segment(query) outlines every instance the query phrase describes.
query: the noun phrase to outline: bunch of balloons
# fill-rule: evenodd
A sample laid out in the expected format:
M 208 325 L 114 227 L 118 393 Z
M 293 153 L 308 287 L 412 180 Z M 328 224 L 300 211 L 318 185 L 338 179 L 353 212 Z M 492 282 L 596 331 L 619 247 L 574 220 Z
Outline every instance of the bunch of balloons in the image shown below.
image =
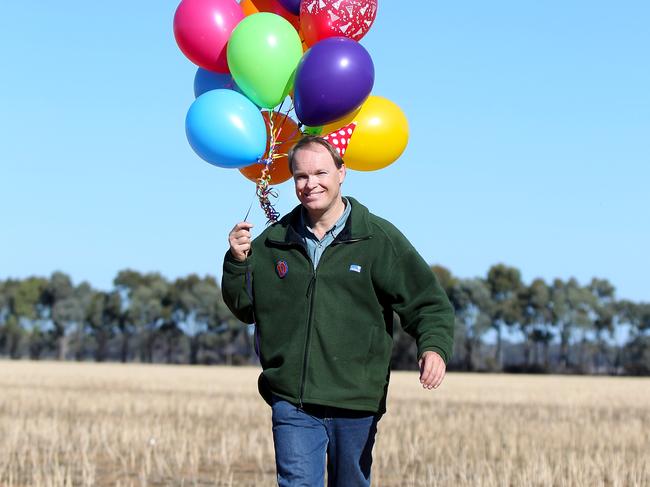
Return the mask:
M 181 0 L 174 17 L 174 34 L 181 51 L 199 67 L 194 80 L 195 99 L 186 116 L 186 135 L 191 146 L 200 157 L 214 165 L 226 168 L 238 168 L 244 176 L 257 183 L 258 195 L 270 221 L 277 217 L 267 197 L 274 195 L 269 185 L 280 183 L 290 178 L 286 155 L 289 148 L 305 133 L 329 133 L 355 120 L 357 126 L 344 157 L 347 168 L 365 171 L 381 169 L 395 161 L 405 149 L 408 139 L 408 122 L 399 107 L 385 98 L 370 95 L 374 82 L 374 66 L 370 55 L 358 41 L 370 30 L 377 13 L 377 0 L 240 0 Z M 286 97 L 290 97 L 289 108 L 284 110 Z

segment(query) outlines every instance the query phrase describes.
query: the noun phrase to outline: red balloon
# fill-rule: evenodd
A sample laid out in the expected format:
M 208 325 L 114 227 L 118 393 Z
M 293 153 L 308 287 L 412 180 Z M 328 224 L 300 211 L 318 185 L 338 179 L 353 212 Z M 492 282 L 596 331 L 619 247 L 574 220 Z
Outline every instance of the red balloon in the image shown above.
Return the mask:
M 305 42 L 310 46 L 321 40 L 331 37 L 344 36 L 357 41 L 367 33 L 375 19 L 377 11 L 377 0 L 302 0 L 300 8 L 300 23 Z
M 176 11 L 173 24 L 176 41 L 182 52 L 194 63 L 207 70 L 223 73 L 229 73 L 226 54 L 227 43 L 234 28 L 244 17 L 241 7 L 235 0 L 182 0 Z

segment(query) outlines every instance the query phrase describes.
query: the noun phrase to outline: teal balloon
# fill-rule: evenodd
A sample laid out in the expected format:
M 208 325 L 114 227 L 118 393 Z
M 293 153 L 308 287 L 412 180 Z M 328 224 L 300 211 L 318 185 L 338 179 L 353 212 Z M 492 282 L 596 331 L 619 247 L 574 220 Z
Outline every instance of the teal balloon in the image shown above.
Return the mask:
M 264 154 L 266 147 L 267 135 L 265 122 L 259 109 L 243 95 L 235 91 L 224 89 L 215 89 L 200 95 L 192 104 L 187 114 L 185 124 L 186 134 L 191 147 L 202 159 L 216 166 L 226 168 L 241 168 L 257 162 Z

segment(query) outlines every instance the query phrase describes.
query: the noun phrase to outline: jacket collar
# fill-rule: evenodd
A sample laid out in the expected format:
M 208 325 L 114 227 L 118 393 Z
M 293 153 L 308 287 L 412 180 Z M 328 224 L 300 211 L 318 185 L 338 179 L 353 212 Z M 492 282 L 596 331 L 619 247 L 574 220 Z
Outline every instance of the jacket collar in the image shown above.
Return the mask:
M 363 240 L 372 236 L 369 221 L 369 212 L 367 208 L 352 197 L 346 196 L 347 199 L 351 206 L 351 212 L 343 228 L 334 241 L 334 243 L 341 243 L 350 241 Z M 277 225 L 278 228 L 272 230 L 267 238 L 270 241 L 281 243 L 303 245 L 303 240 L 300 232 L 301 218 L 301 205 L 298 205 L 288 214 L 279 221 Z

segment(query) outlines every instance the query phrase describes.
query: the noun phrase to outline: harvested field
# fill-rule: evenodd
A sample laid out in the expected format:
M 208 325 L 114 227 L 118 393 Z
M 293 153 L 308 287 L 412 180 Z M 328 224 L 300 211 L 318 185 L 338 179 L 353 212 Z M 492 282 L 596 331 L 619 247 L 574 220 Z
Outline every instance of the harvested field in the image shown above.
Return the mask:
M 269 409 L 256 392 L 257 368 L 245 368 L 4 361 L 0 363 L 0 486 L 119 485 L 123 486 L 168 485 L 275 486 L 275 475 Z M 381 420 L 374 453 L 373 486 L 650 486 L 650 379 L 597 377 L 449 374 L 439 391 L 422 391 L 416 373 L 393 373 L 387 415 Z

